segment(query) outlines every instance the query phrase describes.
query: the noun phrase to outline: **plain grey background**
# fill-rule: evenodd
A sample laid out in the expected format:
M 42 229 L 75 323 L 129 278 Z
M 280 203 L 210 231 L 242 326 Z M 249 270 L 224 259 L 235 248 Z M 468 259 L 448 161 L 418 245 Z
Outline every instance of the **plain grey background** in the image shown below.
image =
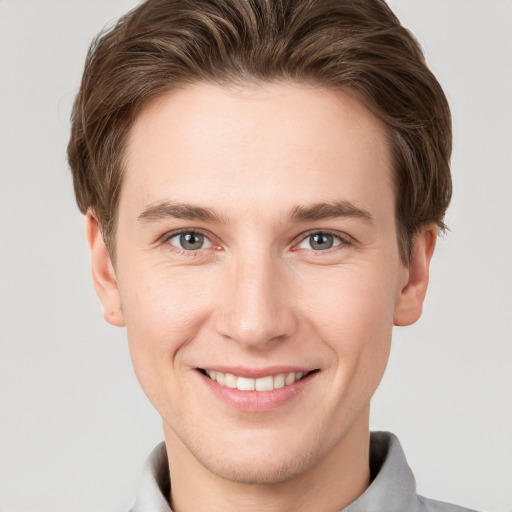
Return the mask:
M 162 437 L 159 417 L 148 403 L 132 373 L 124 331 L 105 324 L 90 281 L 83 219 L 76 208 L 65 155 L 71 107 L 89 42 L 99 29 L 134 5 L 131 0 L 0 0 L 1 226 L 1 312 L 0 509 L 5 512 L 30 511 L 61 512 L 124 511 L 131 503 L 140 467 L 149 451 Z M 512 511 L 512 218 L 510 205 L 512 188 L 512 1 L 506 0 L 395 0 L 390 3 L 403 22 L 417 36 L 452 105 L 455 141 L 453 158 L 454 198 L 447 220 L 452 232 L 439 242 L 432 266 L 431 284 L 423 318 L 413 327 L 396 330 L 389 369 L 373 402 L 372 428 L 390 430 L 399 435 L 422 494 L 484 510 L 506 512 Z

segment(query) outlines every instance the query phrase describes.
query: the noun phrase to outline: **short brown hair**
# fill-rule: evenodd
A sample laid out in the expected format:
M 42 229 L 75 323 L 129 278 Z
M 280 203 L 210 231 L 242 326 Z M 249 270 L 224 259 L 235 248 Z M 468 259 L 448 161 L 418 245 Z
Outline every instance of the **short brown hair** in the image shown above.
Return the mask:
M 451 119 L 448 103 L 440 85 L 425 63 L 421 49 L 411 33 L 405 29 L 383 0 L 146 0 L 97 37 L 89 49 L 80 89 L 74 104 L 68 153 L 77 201 L 81 211 L 94 210 L 107 245 L 113 256 L 118 203 L 123 171 L 122 161 L 128 133 L 137 113 L 146 102 L 168 90 L 199 82 L 213 83 L 290 81 L 343 90 L 356 96 L 386 124 L 393 156 L 398 242 L 402 261 L 409 262 L 413 238 L 422 224 L 433 223 L 444 229 L 443 218 L 451 197 L 451 179 L 449 165 L 451 150 Z

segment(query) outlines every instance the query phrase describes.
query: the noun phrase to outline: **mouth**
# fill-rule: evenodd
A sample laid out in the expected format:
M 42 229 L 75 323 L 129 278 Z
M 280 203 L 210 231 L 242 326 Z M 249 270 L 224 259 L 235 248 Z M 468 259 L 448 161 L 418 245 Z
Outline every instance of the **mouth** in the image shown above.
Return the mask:
M 296 383 L 319 371 L 318 369 L 307 371 L 303 371 L 280 373 L 273 375 L 265 375 L 257 378 L 253 378 L 242 376 L 238 376 L 234 374 L 205 369 L 199 369 L 199 372 L 221 386 L 226 388 L 235 389 L 242 391 L 259 391 L 266 392 L 291 386 Z

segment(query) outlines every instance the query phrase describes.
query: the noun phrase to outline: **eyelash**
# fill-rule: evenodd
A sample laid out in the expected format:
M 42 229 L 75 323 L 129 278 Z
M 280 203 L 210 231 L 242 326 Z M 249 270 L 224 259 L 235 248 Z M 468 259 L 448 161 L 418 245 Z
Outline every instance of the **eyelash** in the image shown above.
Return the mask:
M 354 239 L 345 233 L 329 230 L 312 230 L 302 234 L 300 236 L 299 242 L 294 244 L 294 250 L 302 250 L 296 247 L 301 244 L 309 238 L 315 235 L 327 235 L 335 238 L 340 242 L 334 246 L 324 250 L 318 250 L 308 249 L 317 255 L 326 254 L 331 253 L 338 250 L 342 250 L 348 246 L 352 245 L 354 243 Z
M 292 251 L 306 250 L 310 250 L 317 255 L 325 254 L 340 250 L 354 243 L 354 239 L 345 233 L 329 230 L 311 230 L 296 237 L 297 242 L 293 241 Z M 199 229 L 189 228 L 185 228 L 165 234 L 161 239 L 162 243 L 172 247 L 172 250 L 181 255 L 192 256 L 196 256 L 205 249 L 211 249 L 218 250 L 220 247 L 212 241 L 212 235 Z M 172 245 L 169 240 L 184 234 L 200 235 L 211 244 L 211 247 L 196 249 L 198 250 L 189 250 Z M 339 243 L 325 250 L 301 249 L 298 246 L 309 238 L 315 235 L 326 235 L 334 237 Z
M 200 235 L 211 244 L 214 249 L 218 248 L 219 246 L 214 244 L 211 239 L 213 237 L 209 234 L 200 230 L 192 228 L 186 228 L 168 233 L 162 237 L 162 243 L 172 247 L 172 250 L 176 252 L 181 255 L 182 254 L 188 256 L 196 256 L 199 252 L 204 250 L 204 247 L 197 250 L 189 250 L 175 246 L 170 243 L 171 239 L 185 234 L 196 235 Z

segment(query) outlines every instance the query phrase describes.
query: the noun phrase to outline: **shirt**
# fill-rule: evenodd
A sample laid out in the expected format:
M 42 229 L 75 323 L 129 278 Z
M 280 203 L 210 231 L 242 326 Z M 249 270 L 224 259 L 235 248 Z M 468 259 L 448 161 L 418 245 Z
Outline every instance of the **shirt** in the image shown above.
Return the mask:
M 398 440 L 393 434 L 386 432 L 372 432 L 370 440 L 370 462 L 371 484 L 363 494 L 340 512 L 476 512 L 469 509 L 446 503 L 425 498 L 417 494 L 414 476 L 407 463 L 404 453 Z M 172 512 L 168 500 L 170 493 L 170 485 L 169 474 L 165 444 L 162 442 L 153 450 L 144 467 L 135 502 L 129 512 Z

